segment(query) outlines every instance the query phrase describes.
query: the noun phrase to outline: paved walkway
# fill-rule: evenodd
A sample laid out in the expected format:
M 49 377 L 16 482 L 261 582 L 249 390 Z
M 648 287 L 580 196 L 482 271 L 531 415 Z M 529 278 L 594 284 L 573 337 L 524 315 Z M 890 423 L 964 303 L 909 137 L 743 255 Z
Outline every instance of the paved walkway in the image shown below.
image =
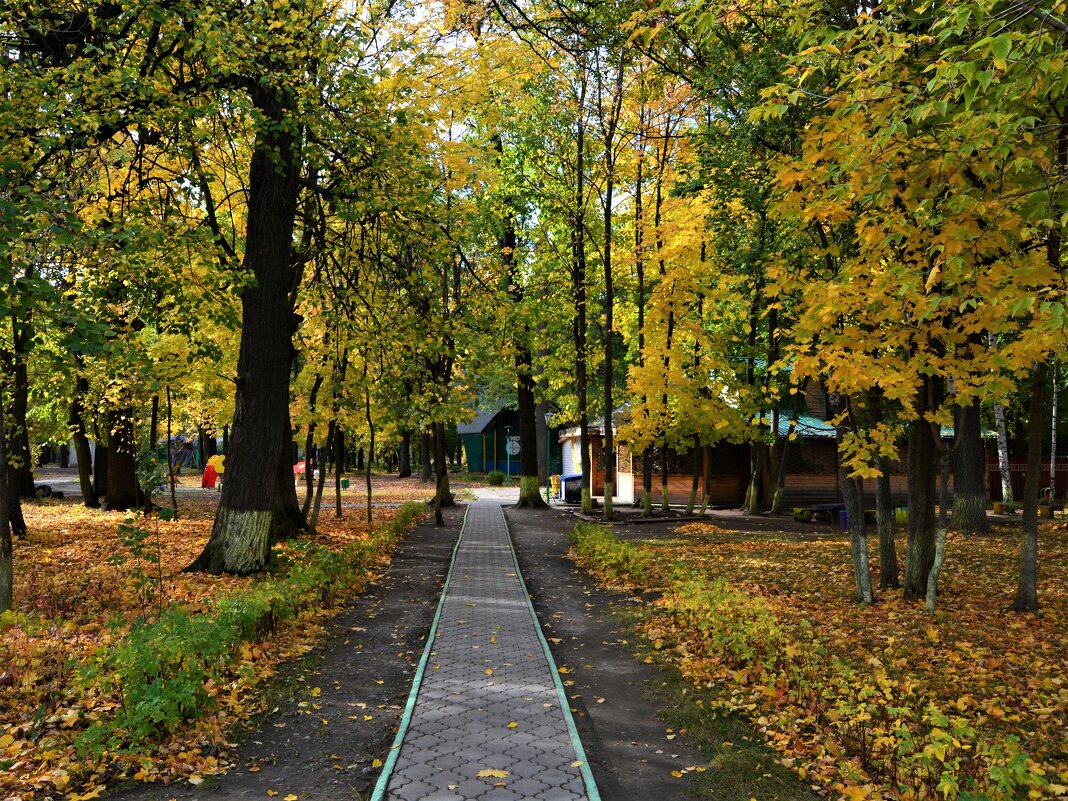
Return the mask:
M 597 790 L 587 766 L 562 687 L 518 569 L 501 506 L 502 497 L 474 502 L 469 508 L 442 599 L 398 734 L 371 801 L 508 801 L 531 798 L 540 801 L 599 801 Z

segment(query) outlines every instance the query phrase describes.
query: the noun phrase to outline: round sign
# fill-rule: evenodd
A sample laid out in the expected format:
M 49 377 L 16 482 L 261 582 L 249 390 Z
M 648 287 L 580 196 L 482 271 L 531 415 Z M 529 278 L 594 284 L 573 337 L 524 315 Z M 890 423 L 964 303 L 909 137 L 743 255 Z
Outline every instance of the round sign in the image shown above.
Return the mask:
M 520 444 L 518 436 L 511 436 L 507 438 L 506 446 L 506 450 L 509 455 L 518 455 L 520 451 Z

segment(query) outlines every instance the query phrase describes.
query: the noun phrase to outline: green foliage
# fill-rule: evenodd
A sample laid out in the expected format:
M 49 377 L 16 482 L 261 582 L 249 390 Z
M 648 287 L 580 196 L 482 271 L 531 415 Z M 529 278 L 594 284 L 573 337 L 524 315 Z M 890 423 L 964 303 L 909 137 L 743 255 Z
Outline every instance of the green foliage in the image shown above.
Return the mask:
M 503 471 L 496 470 L 488 472 L 487 476 L 487 481 L 490 486 L 500 486 L 504 485 L 505 475 Z
M 155 621 L 141 618 L 120 641 L 101 649 L 79 677 L 87 692 L 121 694 L 122 707 L 110 718 L 97 720 L 78 736 L 78 747 L 87 750 L 144 752 L 152 743 L 214 707 L 213 688 L 232 681 L 235 671 L 240 675 L 241 644 L 267 637 L 281 622 L 299 616 L 303 610 L 331 602 L 338 593 L 366 579 L 380 556 L 391 548 L 405 531 L 425 512 L 422 504 L 408 503 L 391 520 L 374 531 L 369 538 L 338 552 L 308 542 L 296 543 L 287 558 L 277 560 L 273 575 L 254 581 L 248 589 L 219 599 L 207 613 L 195 613 L 181 607 L 165 608 Z M 134 526 L 125 527 L 131 550 L 141 548 L 149 535 Z
M 613 580 L 627 584 L 645 584 L 650 573 L 650 566 L 639 550 L 629 545 L 622 543 L 605 527 L 587 523 L 580 523 L 571 534 L 569 539 L 576 553 L 585 564 L 595 571 Z

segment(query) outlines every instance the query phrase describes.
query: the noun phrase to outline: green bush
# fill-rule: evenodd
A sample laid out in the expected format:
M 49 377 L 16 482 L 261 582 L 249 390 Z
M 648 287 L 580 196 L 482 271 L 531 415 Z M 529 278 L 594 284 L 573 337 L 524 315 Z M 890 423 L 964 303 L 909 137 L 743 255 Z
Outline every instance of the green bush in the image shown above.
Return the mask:
M 194 614 L 181 607 L 166 608 L 152 623 L 140 619 L 120 641 L 99 650 L 79 675 L 82 685 L 103 694 L 119 693 L 123 706 L 107 719 L 96 721 L 76 739 L 80 749 L 138 752 L 214 706 L 209 687 L 230 682 L 240 660 L 241 643 L 266 638 L 282 621 L 293 618 L 306 609 L 330 602 L 337 594 L 367 577 L 380 554 L 386 553 L 426 510 L 421 503 L 404 504 L 395 517 L 373 531 L 368 541 L 358 542 L 338 552 L 306 542 L 293 543 L 291 556 L 279 560 L 274 573 L 259 580 L 246 590 L 216 599 L 208 613 Z
M 487 482 L 492 486 L 502 486 L 505 479 L 505 474 L 503 471 L 496 470 L 488 472 L 487 476 Z

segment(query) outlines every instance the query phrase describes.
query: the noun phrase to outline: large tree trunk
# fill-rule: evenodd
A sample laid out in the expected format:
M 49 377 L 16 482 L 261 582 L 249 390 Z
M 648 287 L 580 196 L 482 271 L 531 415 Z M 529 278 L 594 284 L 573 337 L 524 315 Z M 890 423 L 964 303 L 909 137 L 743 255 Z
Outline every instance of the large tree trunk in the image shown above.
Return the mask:
M 981 431 L 979 400 L 975 399 L 971 404 L 956 409 L 956 434 L 957 442 L 954 449 L 954 485 L 953 516 L 955 529 L 965 533 L 986 534 L 990 531 L 986 513 L 986 460 Z
M 935 499 L 938 470 L 938 447 L 930 423 L 922 418 L 922 413 L 931 407 L 924 405 L 918 411 L 921 417 L 912 423 L 909 439 L 908 472 L 908 495 L 909 499 L 908 538 L 905 568 L 904 597 L 908 600 L 924 599 L 926 595 L 926 582 L 934 561 L 936 541 Z
M 875 478 L 876 504 L 876 514 L 880 553 L 880 588 L 884 589 L 901 587 L 894 535 L 894 518 L 890 479 L 884 459 L 880 456 L 875 456 L 875 466 L 881 473 Z
M 420 483 L 428 483 L 432 480 L 433 474 L 431 458 L 431 434 L 424 430 L 420 435 Z
M 108 411 L 108 438 L 109 444 L 107 464 L 107 487 L 105 507 L 107 511 L 120 511 L 138 507 L 142 502 L 142 496 L 138 482 L 136 470 L 136 447 L 133 430 L 132 409 L 128 407 Z
M 407 478 L 412 475 L 411 458 L 411 442 L 412 432 L 406 428 L 402 433 L 399 456 L 399 461 L 398 478 Z
M 93 485 L 92 474 L 92 455 L 86 431 L 84 419 L 84 400 L 89 388 L 88 380 L 80 376 L 76 382 L 75 394 L 70 409 L 68 423 L 75 449 L 80 488 L 84 506 L 92 509 L 99 508 L 100 503 Z
M 10 502 L 9 475 L 7 455 L 4 407 L 2 393 L 0 389 L 0 613 L 12 609 L 13 599 L 13 541 L 10 523 Z
M 186 570 L 247 574 L 263 570 L 269 564 L 272 539 L 300 520 L 290 463 L 291 437 L 288 411 L 291 344 L 292 241 L 301 167 L 299 144 L 289 116 L 293 101 L 277 88 L 262 87 L 252 90 L 253 99 L 264 118 L 259 127 L 250 167 L 247 229 L 244 268 L 257 279 L 242 292 L 242 326 L 231 447 L 221 499 L 212 534 L 201 555 Z
M 1043 438 L 1045 429 L 1044 420 L 1044 407 L 1048 366 L 1044 361 L 1036 367 L 1032 377 L 1028 407 L 1027 433 L 1028 437 L 1027 464 L 1023 503 L 1023 515 L 1020 551 L 1020 567 L 1017 592 L 1012 607 L 1016 611 L 1037 611 L 1039 605 L 1037 588 L 1038 536 L 1038 506 L 1041 479 Z
M 529 349 L 521 346 L 518 350 L 515 361 L 518 379 L 518 407 L 520 442 L 520 493 L 516 508 L 537 508 L 547 506 L 540 492 L 541 487 L 538 476 L 538 453 L 535 411 L 534 381 L 532 373 L 532 358 Z
M 107 496 L 108 456 L 108 447 L 101 442 L 98 437 L 96 443 L 95 454 L 95 458 L 93 462 L 93 486 L 94 492 L 97 498 L 101 498 Z

